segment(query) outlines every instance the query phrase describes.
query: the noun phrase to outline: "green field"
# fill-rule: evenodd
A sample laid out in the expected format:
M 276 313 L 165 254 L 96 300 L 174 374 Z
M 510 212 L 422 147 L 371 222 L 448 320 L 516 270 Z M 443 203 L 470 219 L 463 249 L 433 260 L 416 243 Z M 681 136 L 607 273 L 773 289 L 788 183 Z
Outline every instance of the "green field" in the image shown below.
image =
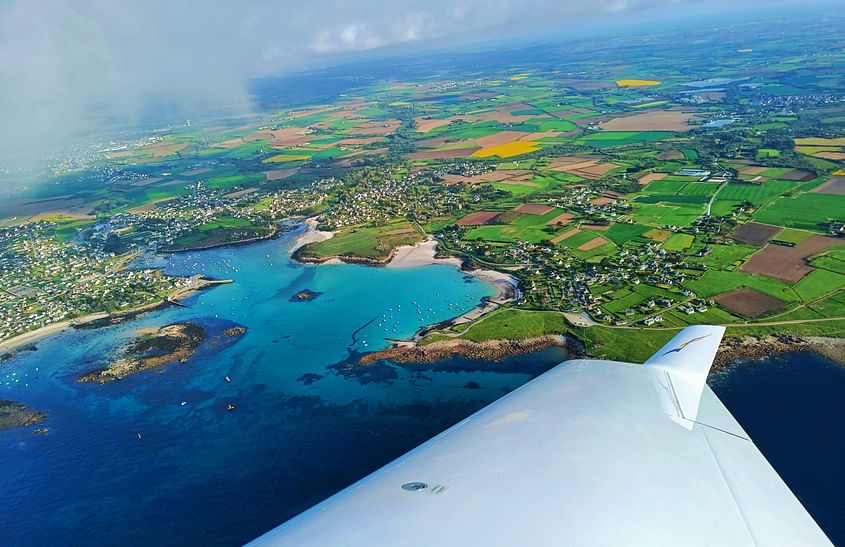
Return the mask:
M 707 264 L 711 268 L 727 269 L 739 262 L 743 261 L 759 249 L 751 246 L 742 244 L 724 245 L 713 244 L 709 246 L 712 250 L 706 257 L 692 257 L 689 261 Z
M 650 142 L 662 140 L 673 136 L 673 133 L 667 132 L 598 132 L 596 133 L 591 133 L 581 138 L 579 142 L 598 148 L 607 148 L 639 143 L 644 142 Z
M 346 256 L 379 260 L 383 260 L 390 256 L 391 252 L 396 246 L 413 244 L 421 241 L 422 237 L 413 225 L 406 221 L 397 221 L 381 226 L 367 226 L 351 227 L 339 230 L 335 237 L 325 241 L 306 245 L 299 251 L 303 257 L 322 258 L 334 256 Z
M 93 221 L 83 220 L 78 220 L 76 221 L 59 221 L 57 227 L 53 229 L 53 236 L 60 242 L 65 242 L 75 237 L 79 231 L 92 224 L 93 224 Z
M 845 293 L 839 293 L 823 299 L 811 305 L 811 308 L 815 311 L 826 317 L 845 317 Z
M 757 158 L 759 159 L 776 158 L 781 156 L 780 150 L 772 149 L 764 149 L 762 148 L 757 151 Z
M 671 195 L 676 193 L 682 189 L 685 186 L 686 182 L 669 179 L 655 180 L 644 187 L 643 192 L 650 194 L 667 195 Z
M 705 208 L 703 203 L 699 204 L 674 203 L 665 205 L 661 204 L 653 204 L 634 202 L 635 220 L 641 223 L 656 226 L 667 225 L 686 226 L 703 214 Z
M 274 232 L 274 228 L 263 225 L 252 224 L 248 219 L 229 217 L 221 217 L 216 220 L 199 226 L 189 233 L 176 239 L 168 250 L 175 251 L 197 248 L 204 248 L 228 244 L 241 241 L 270 236 Z
M 771 180 L 761 184 L 729 184 L 719 192 L 717 200 L 748 201 L 752 203 L 759 203 L 769 198 L 785 192 L 794 188 L 796 183 L 788 181 L 775 180 Z
M 507 339 L 522 339 L 534 337 L 546 334 L 562 334 L 567 332 L 568 324 L 562 314 L 555 312 L 536 312 L 512 309 L 507 309 L 500 312 L 491 314 L 465 331 L 459 338 L 480 342 L 487 340 L 501 338 L 504 332 Z
M 788 302 L 794 302 L 800 299 L 793 291 L 789 284 L 776 280 L 760 276 L 756 276 L 737 271 L 708 270 L 700 279 L 686 281 L 685 286 L 696 293 L 699 297 L 708 298 L 745 287 L 753 289 Z
M 474 228 L 465 236 L 464 241 L 475 241 L 479 239 L 487 241 L 500 242 L 509 242 L 522 241 L 536 244 L 546 240 L 550 240 L 566 230 L 556 226 L 549 226 L 545 224 L 565 212 L 560 209 L 555 209 L 543 215 L 519 214 L 515 212 L 506 213 L 507 216 L 518 215 L 506 224 L 485 225 Z
M 584 229 L 578 233 L 559 242 L 557 245 L 569 248 L 574 250 L 598 237 L 600 234 L 593 230 Z
M 794 243 L 797 245 L 802 243 L 811 237 L 816 234 L 811 232 L 785 228 L 773 237 L 777 240 Z
M 800 281 L 794 286 L 794 290 L 803 301 L 811 300 L 832 292 L 845 289 L 845 275 L 821 269 L 812 272 Z
M 759 222 L 814 231 L 823 231 L 822 224 L 831 218 L 845 219 L 845 195 L 834 195 L 811 193 L 805 193 L 790 197 L 781 197 L 755 214 L 754 219 Z
M 720 183 L 695 182 L 693 183 L 689 183 L 680 190 L 678 194 L 685 195 L 694 195 L 709 196 L 713 195 L 720 185 Z
M 690 247 L 694 241 L 694 236 L 687 234 L 677 233 L 669 237 L 663 245 L 663 249 L 667 251 L 676 252 L 684 250 Z
M 577 181 L 579 179 L 573 175 L 564 174 L 565 176 L 558 176 L 558 175 L 546 177 L 536 177 L 524 182 L 529 182 L 533 185 L 521 184 L 507 184 L 500 182 L 495 182 L 491 185 L 499 190 L 510 193 L 516 197 L 522 198 L 533 194 L 545 192 L 560 185 L 562 180 L 568 180 Z M 514 164 L 513 168 L 526 168 L 529 166 L 521 161 L 519 165 Z
M 209 178 L 202 183 L 212 188 L 223 189 L 231 189 L 237 186 L 241 186 L 246 187 L 253 184 L 258 184 L 263 182 L 267 179 L 263 174 L 259 173 L 258 174 L 253 173 L 249 174 L 243 174 L 228 176 Z
M 573 327 L 569 330 L 584 342 L 587 354 L 591 356 L 613 360 L 639 363 L 644 362 L 676 335 L 678 331 L 666 330 L 632 329 L 616 329 L 604 327 L 581 328 Z
M 201 231 L 207 231 L 214 230 L 218 228 L 229 228 L 248 227 L 253 225 L 249 220 L 243 218 L 227 217 L 220 217 L 214 221 L 200 226 L 197 229 Z
M 607 230 L 603 235 L 608 239 L 617 245 L 621 245 L 636 238 L 640 237 L 652 228 L 635 224 L 616 223 Z

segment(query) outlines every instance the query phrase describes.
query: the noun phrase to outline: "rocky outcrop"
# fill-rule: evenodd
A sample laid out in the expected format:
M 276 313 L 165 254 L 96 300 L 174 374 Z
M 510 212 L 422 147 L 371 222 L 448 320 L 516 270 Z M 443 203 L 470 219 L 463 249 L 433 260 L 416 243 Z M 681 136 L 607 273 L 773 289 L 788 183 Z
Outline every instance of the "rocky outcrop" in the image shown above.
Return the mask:
M 102 384 L 150 369 L 161 367 L 177 362 L 185 362 L 196 353 L 197 348 L 206 338 L 205 331 L 201 326 L 189 323 L 178 323 L 162 327 L 152 334 L 145 335 L 131 342 L 125 350 L 126 357 L 115 360 L 105 367 L 90 371 L 79 378 L 77 382 L 94 382 Z
M 573 359 L 582 354 L 579 345 L 572 340 L 562 335 L 548 335 L 521 340 L 493 340 L 482 342 L 476 342 L 460 339 L 442 340 L 426 345 L 399 346 L 364 355 L 360 360 L 360 364 L 365 365 L 387 359 L 397 362 L 405 362 L 428 363 L 456 355 L 464 356 L 471 359 L 492 360 L 499 360 L 508 356 L 534 352 L 556 346 L 569 348 Z
M 841 338 L 813 337 L 803 337 L 788 335 L 769 335 L 765 336 L 724 337 L 715 359 L 712 371 L 717 372 L 722 370 L 739 359 L 756 359 L 788 352 L 795 352 L 804 351 L 818 354 L 845 366 L 845 339 Z
M 31 410 L 25 405 L 9 400 L 0 400 L 0 432 L 10 429 L 22 427 L 27 427 L 40 424 L 46 419 L 46 413 L 36 410 Z

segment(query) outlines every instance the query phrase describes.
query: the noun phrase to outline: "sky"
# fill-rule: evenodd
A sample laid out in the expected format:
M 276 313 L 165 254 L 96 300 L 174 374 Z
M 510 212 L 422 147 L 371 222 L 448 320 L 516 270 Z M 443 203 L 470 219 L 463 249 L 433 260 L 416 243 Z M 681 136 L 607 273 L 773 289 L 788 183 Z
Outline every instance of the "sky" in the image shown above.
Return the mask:
M 807 1 L 769 0 L 763 5 L 757 0 L 317 0 L 307 2 L 288 0 L 234 2 L 230 0 L 0 0 L 0 165 L 38 160 L 43 151 L 70 145 L 81 134 L 97 130 L 106 111 L 114 121 L 129 125 L 151 109 L 164 109 L 180 121 L 213 106 L 232 105 L 246 112 L 250 111 L 249 81 L 256 76 L 278 75 L 319 64 L 335 63 L 371 52 L 400 47 L 403 52 L 496 38 L 516 38 L 559 28 L 565 33 L 575 29 L 685 15 L 729 13 L 738 10 L 759 10 L 761 14 L 778 7 L 807 6 Z

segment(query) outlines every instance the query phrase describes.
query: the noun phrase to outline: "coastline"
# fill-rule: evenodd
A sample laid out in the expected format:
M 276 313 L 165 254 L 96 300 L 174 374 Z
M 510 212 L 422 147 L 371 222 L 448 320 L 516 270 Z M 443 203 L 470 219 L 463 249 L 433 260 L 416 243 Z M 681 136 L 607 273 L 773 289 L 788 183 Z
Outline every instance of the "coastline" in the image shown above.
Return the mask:
M 389 268 L 405 268 L 436 264 L 446 264 L 458 267 L 463 272 L 486 282 L 496 288 L 498 292 L 494 297 L 484 297 L 479 304 L 466 312 L 454 318 L 421 328 L 410 340 L 394 343 L 394 347 L 417 347 L 416 343 L 430 332 L 474 321 L 485 315 L 498 309 L 505 304 L 519 299 L 520 295 L 518 278 L 510 274 L 493 270 L 479 268 L 471 269 L 467 267 L 467 261 L 454 257 L 437 257 L 438 240 L 431 238 L 411 246 L 403 246 L 395 248 L 390 261 L 385 266 Z
M 316 217 L 312 217 L 305 219 L 304 223 L 307 227 L 306 231 L 299 235 L 290 251 L 291 257 L 302 247 L 310 243 L 316 243 L 330 239 L 334 237 L 334 233 L 329 231 L 323 231 L 317 230 L 317 222 Z
M 331 238 L 334 233 L 316 230 L 317 220 L 309 217 L 305 222 L 308 226 L 307 230 L 299 236 L 289 255 L 293 260 L 303 263 L 328 265 L 337 264 L 360 264 L 378 267 L 397 268 L 410 268 L 428 265 L 445 264 L 455 266 L 465 273 L 481 279 L 498 288 L 499 294 L 490 300 L 499 304 L 518 299 L 520 294 L 518 288 L 519 282 L 517 278 L 510 274 L 493 270 L 477 268 L 468 268 L 465 260 L 453 256 L 445 257 L 438 257 L 438 243 L 436 239 L 429 238 L 413 245 L 403 245 L 395 247 L 384 261 L 367 258 L 336 255 L 323 258 L 303 257 L 298 251 L 308 243 L 324 241 Z
M 0 342 L 0 354 L 28 345 L 48 336 L 61 332 L 70 328 L 95 328 L 90 324 L 104 322 L 104 326 L 113 324 L 133 318 L 148 312 L 168 306 L 200 291 L 216 285 L 232 283 L 232 279 L 218 280 L 201 278 L 199 283 L 195 285 L 178 289 L 166 298 L 159 301 L 148 303 L 135 308 L 113 312 L 97 312 L 72 319 L 50 324 L 35 330 L 29 331 Z
M 228 242 L 222 242 L 204 246 L 198 246 L 175 249 L 158 249 L 156 252 L 163 254 L 172 254 L 186 252 L 202 251 L 222 247 L 245 245 L 279 237 L 283 233 L 279 230 L 278 225 L 274 224 L 270 233 L 264 236 L 261 236 Z
M 496 288 L 499 292 L 493 297 L 485 297 L 477 306 L 454 318 L 441 322 L 423 327 L 409 340 L 394 342 L 393 347 L 404 347 L 415 346 L 417 341 L 431 331 L 475 321 L 482 316 L 498 309 L 504 304 L 520 299 L 519 280 L 514 275 L 494 270 L 478 268 L 469 268 L 466 260 L 454 256 L 438 257 L 438 241 L 431 237 L 412 245 L 404 245 L 395 247 L 387 258 L 381 261 L 367 258 L 337 255 L 323 258 L 304 257 L 298 252 L 306 243 L 324 241 L 333 237 L 333 233 L 316 230 L 317 222 L 313 217 L 304 221 L 309 228 L 300 235 L 290 253 L 291 259 L 303 263 L 329 265 L 346 263 L 399 269 L 442 264 L 454 266 L 466 274 L 482 280 Z
M 548 343 L 545 336 L 520 340 L 499 339 L 476 343 L 457 338 L 435 342 L 424 346 L 418 346 L 418 341 L 431 332 L 471 322 L 499 308 L 506 303 L 520 298 L 518 278 L 510 274 L 493 270 L 467 267 L 467 261 L 453 256 L 437 257 L 437 240 L 431 237 L 414 245 L 405 245 L 394 248 L 384 261 L 339 255 L 324 258 L 302 257 L 295 252 L 307 243 L 321 241 L 332 238 L 334 233 L 317 231 L 315 217 L 306 220 L 309 229 L 300 236 L 291 252 L 291 258 L 302 263 L 323 264 L 336 264 L 349 263 L 391 268 L 409 268 L 435 264 L 445 264 L 458 267 L 467 274 L 483 280 L 498 288 L 499 292 L 494 298 L 485 297 L 480 304 L 463 314 L 451 319 L 423 327 L 408 340 L 393 340 L 390 348 L 365 355 L 361 361 L 361 365 L 380 359 L 391 359 L 403 362 L 427 362 L 457 354 L 474 358 L 495 359 L 527 352 L 523 348 L 536 343 Z M 800 337 L 788 335 L 769 335 L 764 337 L 747 336 L 738 338 L 730 337 L 724 339 L 714 361 L 712 372 L 720 372 L 738 360 L 762 358 L 787 352 L 812 352 L 845 366 L 845 338 L 821 337 Z M 564 342 L 558 342 L 545 346 L 558 345 L 579 348 L 571 355 L 588 358 L 580 341 L 567 335 Z M 539 346 L 529 351 L 546 349 Z
M 713 364 L 711 373 L 723 371 L 735 362 L 745 360 L 755 360 L 790 352 L 807 352 L 817 354 L 845 367 L 845 338 L 806 336 L 781 335 L 730 337 L 723 339 Z
M 461 339 L 442 340 L 423 346 L 415 345 L 397 346 L 364 355 L 358 363 L 365 366 L 380 360 L 388 359 L 399 363 L 429 363 L 456 355 L 474 359 L 497 361 L 506 357 L 539 351 L 553 347 L 564 347 L 568 349 L 570 358 L 578 358 L 583 356 L 583 348 L 577 340 L 565 335 L 547 335 L 521 340 L 491 340 L 483 342 L 477 342 Z

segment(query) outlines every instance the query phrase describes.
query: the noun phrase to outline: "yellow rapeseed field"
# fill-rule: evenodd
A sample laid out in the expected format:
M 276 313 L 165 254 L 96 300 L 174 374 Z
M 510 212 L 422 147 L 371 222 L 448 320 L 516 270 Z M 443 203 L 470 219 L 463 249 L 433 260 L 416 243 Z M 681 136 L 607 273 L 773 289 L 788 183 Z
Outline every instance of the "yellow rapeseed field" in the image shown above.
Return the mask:
M 657 101 L 645 103 L 643 104 L 633 105 L 632 108 L 646 108 L 663 105 L 663 104 L 667 104 L 669 101 L 664 100 L 662 101 Z
M 485 157 L 497 156 L 501 158 L 506 158 L 535 151 L 540 149 L 539 142 L 533 141 L 515 141 L 503 144 L 479 150 L 472 154 L 472 157 L 487 158 Z
M 795 141 L 796 145 L 803 146 L 834 146 L 838 147 L 845 146 L 845 138 L 796 138 Z
M 660 242 L 665 241 L 668 237 L 672 235 L 672 232 L 665 230 L 657 229 L 653 229 L 643 234 L 644 237 Z
M 616 81 L 616 84 L 620 87 L 630 87 L 653 86 L 659 85 L 663 82 L 657 81 L 645 80 L 628 79 Z
M 840 150 L 840 147 L 832 146 L 796 146 L 795 149 L 798 152 L 803 154 L 810 155 L 817 153 L 824 152 L 836 152 Z
M 311 156 L 307 155 L 301 155 L 279 154 L 263 160 L 263 163 L 276 163 L 297 161 L 310 159 Z

